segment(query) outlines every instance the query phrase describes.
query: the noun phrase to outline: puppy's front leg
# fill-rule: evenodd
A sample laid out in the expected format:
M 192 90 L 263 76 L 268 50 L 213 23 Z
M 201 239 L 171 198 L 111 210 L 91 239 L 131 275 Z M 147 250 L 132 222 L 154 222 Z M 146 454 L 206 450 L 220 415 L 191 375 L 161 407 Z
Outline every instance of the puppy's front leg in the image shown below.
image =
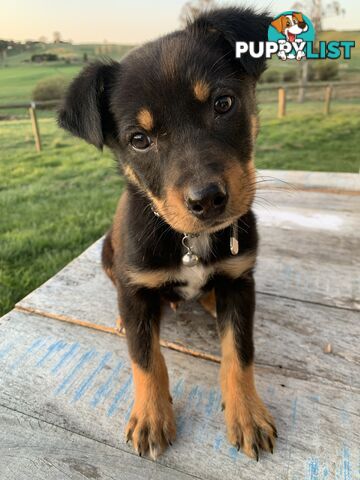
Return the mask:
M 135 291 L 120 285 L 119 296 L 119 304 L 122 318 L 125 325 L 129 351 L 131 358 L 135 392 L 134 404 L 126 431 L 127 441 L 132 441 L 134 447 L 140 456 L 149 452 L 152 458 L 156 459 L 162 452 L 175 438 L 176 431 L 171 398 L 169 388 L 169 378 L 163 355 L 160 350 L 159 335 L 160 313 L 160 298 L 156 292 L 145 289 Z
M 246 276 L 233 280 L 223 277 L 217 278 L 215 284 L 218 323 L 221 339 L 221 346 L 222 354 L 220 375 L 223 400 L 228 437 L 230 442 L 249 456 L 258 460 L 260 448 L 272 452 L 277 434 L 272 417 L 258 395 L 255 387 L 253 361 L 254 354 L 253 337 L 253 319 L 255 308 L 255 288 L 252 273 L 248 273 Z

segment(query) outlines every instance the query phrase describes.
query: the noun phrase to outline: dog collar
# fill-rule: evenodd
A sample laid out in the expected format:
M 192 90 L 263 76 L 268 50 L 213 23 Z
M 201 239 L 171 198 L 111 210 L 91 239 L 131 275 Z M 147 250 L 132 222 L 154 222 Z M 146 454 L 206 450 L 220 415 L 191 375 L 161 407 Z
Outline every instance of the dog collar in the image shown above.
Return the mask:
M 194 252 L 190 242 L 192 238 L 196 238 L 199 237 L 199 234 L 183 233 L 182 244 L 186 251 L 182 258 L 182 264 L 185 266 L 192 267 L 198 265 L 200 262 L 200 257 Z M 230 251 L 233 256 L 237 255 L 239 251 L 238 233 L 237 220 L 231 225 L 230 242 Z M 151 209 L 156 217 L 160 217 L 160 214 L 156 210 L 152 204 Z

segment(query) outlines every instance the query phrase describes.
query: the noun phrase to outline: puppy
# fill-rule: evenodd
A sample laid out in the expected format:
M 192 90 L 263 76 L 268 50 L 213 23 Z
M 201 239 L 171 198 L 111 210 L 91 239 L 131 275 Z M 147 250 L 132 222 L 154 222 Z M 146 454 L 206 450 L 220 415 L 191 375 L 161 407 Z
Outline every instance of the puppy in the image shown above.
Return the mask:
M 292 14 L 286 15 L 282 15 L 273 21 L 272 20 L 271 24 L 278 32 L 283 34 L 288 42 L 295 42 L 298 35 L 307 31 L 308 30 L 308 26 L 304 20 L 302 14 L 297 12 L 293 12 Z
M 87 67 L 72 83 L 59 113 L 59 125 L 99 148 L 105 145 L 112 149 L 126 179 L 126 188 L 119 202 L 111 231 L 107 234 L 103 248 L 103 266 L 117 288 L 119 307 L 124 324 L 133 371 L 135 398 L 126 434 L 140 456 L 148 453 L 155 459 L 175 438 L 175 423 L 167 369 L 159 344 L 161 310 L 164 300 L 175 303 L 190 299 L 202 299 L 207 308 L 216 312 L 222 355 L 220 372 L 222 395 L 229 441 L 252 458 L 258 459 L 260 449 L 272 452 L 276 435 L 273 419 L 257 393 L 254 380 L 253 320 L 255 305 L 254 269 L 257 249 L 256 219 L 251 209 L 256 183 L 253 153 L 257 127 L 255 92 L 256 82 L 265 68 L 265 58 L 235 58 L 235 41 L 265 41 L 271 19 L 250 9 L 226 8 L 203 13 L 185 28 L 135 49 L 120 62 L 96 63 Z
M 300 42 L 301 44 L 302 39 L 297 39 L 297 35 L 305 32 L 308 30 L 308 26 L 304 19 L 302 14 L 298 12 L 292 12 L 292 14 L 282 15 L 276 19 L 271 22 L 271 26 L 273 26 L 278 32 L 282 34 L 285 38 L 284 40 L 279 40 L 279 43 L 292 42 Z M 283 60 L 296 58 L 299 62 L 305 56 L 305 52 L 300 50 L 296 54 L 295 58 L 295 53 L 291 52 L 287 54 L 284 50 L 280 50 L 278 54 L 279 58 Z

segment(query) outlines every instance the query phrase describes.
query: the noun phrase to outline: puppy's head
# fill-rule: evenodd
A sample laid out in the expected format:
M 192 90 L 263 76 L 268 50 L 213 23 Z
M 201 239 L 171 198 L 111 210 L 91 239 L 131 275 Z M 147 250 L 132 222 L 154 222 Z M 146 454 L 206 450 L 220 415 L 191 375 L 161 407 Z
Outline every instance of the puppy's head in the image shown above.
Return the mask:
M 114 151 L 129 182 L 146 196 L 165 221 L 178 231 L 192 233 L 204 231 L 212 232 L 225 227 L 249 210 L 254 193 L 254 180 L 253 149 L 257 126 L 255 96 L 255 84 L 265 67 L 265 59 L 235 58 L 235 41 L 266 41 L 270 18 L 247 9 L 230 8 L 207 12 L 199 17 L 186 28 L 135 49 L 120 63 L 97 63 L 88 67 L 73 81 L 58 117 L 61 126 L 100 148 L 105 144 Z
M 299 12 L 293 12 L 292 14 L 286 15 L 282 15 L 270 23 L 279 33 L 281 33 L 286 36 L 287 40 L 291 41 L 295 41 L 297 35 L 303 32 L 307 31 L 308 27 L 306 23 L 303 18 L 302 14 Z

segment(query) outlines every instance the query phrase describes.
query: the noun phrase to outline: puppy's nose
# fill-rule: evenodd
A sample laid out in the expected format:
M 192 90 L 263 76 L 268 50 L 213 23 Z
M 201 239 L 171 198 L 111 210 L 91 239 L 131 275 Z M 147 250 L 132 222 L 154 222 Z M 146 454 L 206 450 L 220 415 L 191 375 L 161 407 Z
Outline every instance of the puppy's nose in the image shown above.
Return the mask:
M 304 29 L 306 25 L 306 23 L 304 22 L 298 22 L 298 24 L 299 28 Z
M 211 183 L 201 188 L 190 186 L 185 199 L 187 207 L 192 214 L 203 220 L 213 218 L 223 213 L 228 199 L 227 193 L 224 187 L 216 183 Z

